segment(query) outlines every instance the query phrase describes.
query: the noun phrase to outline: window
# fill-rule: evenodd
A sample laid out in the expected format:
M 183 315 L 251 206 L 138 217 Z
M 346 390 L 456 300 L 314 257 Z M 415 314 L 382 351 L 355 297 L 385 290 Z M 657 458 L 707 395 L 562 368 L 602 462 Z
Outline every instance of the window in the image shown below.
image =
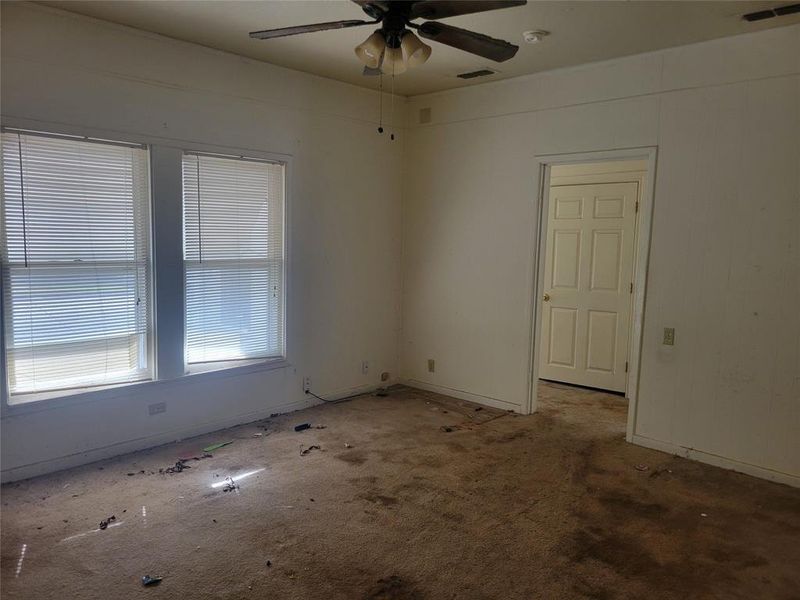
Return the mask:
M 183 192 L 186 342 L 185 359 L 188 364 L 259 358 L 281 357 L 284 353 L 284 166 L 279 164 L 249 159 L 185 153 L 183 160 Z
M 10 131 L 2 132 L 2 275 L 7 381 L 11 404 L 14 394 L 113 384 L 152 378 L 149 353 L 150 319 L 149 180 L 147 150 L 140 146 Z

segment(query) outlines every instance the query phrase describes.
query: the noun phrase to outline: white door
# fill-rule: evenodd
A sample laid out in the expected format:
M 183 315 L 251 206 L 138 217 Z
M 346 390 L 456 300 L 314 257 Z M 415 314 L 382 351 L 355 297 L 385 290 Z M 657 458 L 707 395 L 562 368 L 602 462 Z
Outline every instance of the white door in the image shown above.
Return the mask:
M 638 187 L 638 183 L 604 183 L 596 184 L 551 186 L 547 232 L 547 243 L 540 351 L 540 378 L 622 392 L 626 391 L 629 329 L 632 300 L 632 282 Z

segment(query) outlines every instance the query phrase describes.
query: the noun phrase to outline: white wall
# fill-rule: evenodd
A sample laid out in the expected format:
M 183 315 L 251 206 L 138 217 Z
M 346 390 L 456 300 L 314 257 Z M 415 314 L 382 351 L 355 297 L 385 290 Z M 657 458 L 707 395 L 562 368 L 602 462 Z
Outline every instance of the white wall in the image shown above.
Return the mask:
M 251 420 L 304 404 L 301 377 L 311 375 L 316 393 L 337 395 L 378 385 L 381 371 L 397 372 L 397 346 L 400 323 L 400 178 L 393 166 L 402 156 L 402 131 L 394 143 L 376 133 L 378 93 L 196 46 L 34 5 L 2 3 L 2 124 L 73 133 L 102 133 L 113 139 L 139 138 L 173 147 L 209 144 L 241 151 L 273 152 L 292 155 L 290 284 L 289 368 L 217 378 L 202 375 L 118 392 L 104 398 L 57 406 L 42 404 L 5 412 L 2 421 L 2 478 L 19 478 Z M 167 413 L 148 417 L 147 404 L 166 400 Z M 370 360 L 370 375 L 361 375 L 361 360 Z M 181 202 L 175 186 L 171 202 Z
M 414 98 L 408 103 L 403 224 L 403 295 L 402 374 L 407 381 L 522 411 L 528 395 L 534 252 L 539 181 L 535 155 L 658 146 L 654 213 L 645 313 L 638 407 L 632 433 L 636 442 L 794 484 L 800 484 L 800 25 Z M 676 328 L 676 346 L 660 345 L 663 326 Z M 418 125 L 418 109 L 429 107 L 433 116 L 430 125 Z M 436 373 L 427 372 L 427 358 L 436 359 Z

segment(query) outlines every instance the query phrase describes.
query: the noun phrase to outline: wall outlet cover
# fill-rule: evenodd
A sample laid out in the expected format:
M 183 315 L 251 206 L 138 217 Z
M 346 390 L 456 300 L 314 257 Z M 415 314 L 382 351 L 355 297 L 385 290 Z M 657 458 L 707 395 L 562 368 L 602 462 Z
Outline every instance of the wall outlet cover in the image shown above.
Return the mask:
M 428 362 L 428 372 L 432 372 L 431 373 L 435 372 L 435 360 L 433 359 L 428 359 L 427 364 Z
M 668 345 L 672 346 L 675 342 L 675 328 L 664 328 L 663 337 L 663 345 Z

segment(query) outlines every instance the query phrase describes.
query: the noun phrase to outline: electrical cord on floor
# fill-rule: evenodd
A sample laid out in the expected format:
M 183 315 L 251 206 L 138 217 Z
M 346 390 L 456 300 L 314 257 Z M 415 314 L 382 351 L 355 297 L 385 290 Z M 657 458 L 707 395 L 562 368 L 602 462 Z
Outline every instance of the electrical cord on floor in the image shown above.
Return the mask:
M 338 400 L 329 400 L 317 395 L 309 390 L 308 389 L 305 393 L 312 396 L 317 399 L 325 403 L 331 404 L 335 404 L 360 396 L 364 394 L 356 394 L 337 399 Z
M 309 390 L 306 390 L 305 393 L 312 396 L 317 399 L 325 403 L 330 404 L 335 404 L 343 402 L 360 396 L 363 396 L 367 393 L 359 393 L 351 395 L 335 400 L 329 400 L 317 395 Z

